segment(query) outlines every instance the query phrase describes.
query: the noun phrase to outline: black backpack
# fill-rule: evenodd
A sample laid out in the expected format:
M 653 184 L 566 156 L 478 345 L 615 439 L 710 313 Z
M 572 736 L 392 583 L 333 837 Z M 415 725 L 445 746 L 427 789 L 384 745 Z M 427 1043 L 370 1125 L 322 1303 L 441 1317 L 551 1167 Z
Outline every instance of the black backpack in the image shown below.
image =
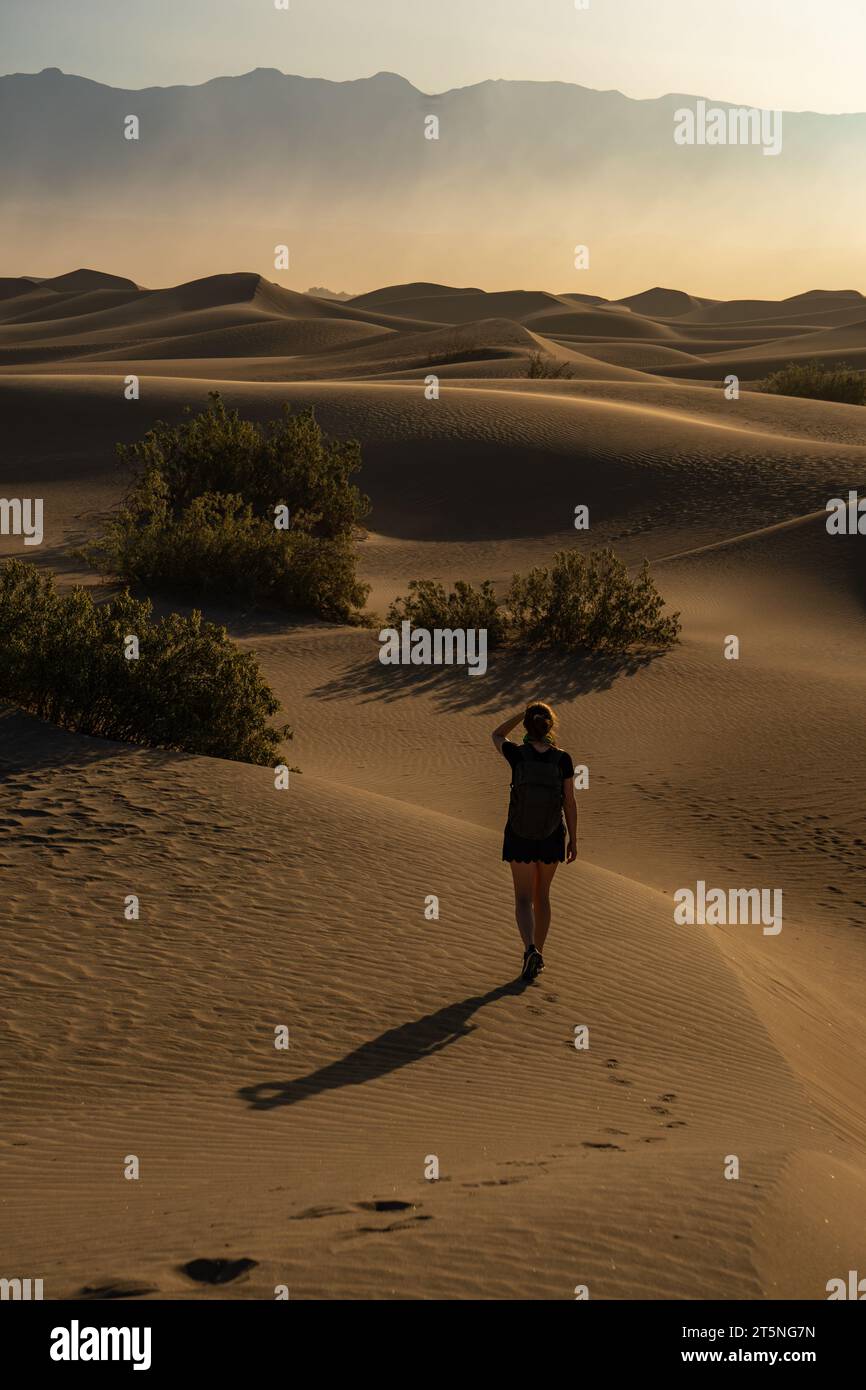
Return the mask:
M 563 795 L 560 758 L 551 759 L 537 754 L 530 747 L 523 745 L 518 750 L 520 757 L 513 767 L 508 820 L 510 828 L 519 837 L 532 840 L 541 840 L 553 834 L 561 824 Z

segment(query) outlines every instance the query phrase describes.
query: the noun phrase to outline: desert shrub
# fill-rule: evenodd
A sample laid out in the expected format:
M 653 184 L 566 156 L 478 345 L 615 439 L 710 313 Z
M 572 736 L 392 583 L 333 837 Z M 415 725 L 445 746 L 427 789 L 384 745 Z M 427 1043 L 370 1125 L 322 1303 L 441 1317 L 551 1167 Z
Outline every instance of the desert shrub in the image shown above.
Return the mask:
M 147 586 L 177 588 L 250 600 L 265 596 L 294 611 L 309 611 L 332 621 L 350 621 L 365 601 L 369 588 L 356 580 L 354 547 L 351 536 L 317 537 L 303 530 L 278 531 L 270 520 L 255 516 L 250 504 L 237 494 L 203 493 L 175 517 L 169 510 L 158 473 L 146 477 L 109 526 L 113 570 L 128 580 Z
M 611 550 L 594 551 L 588 557 L 575 550 L 556 553 L 552 566 L 533 568 L 526 576 L 514 575 L 503 605 L 498 604 L 491 581 L 484 581 L 478 589 L 460 580 L 448 594 L 442 585 L 432 580 L 410 581 L 408 595 L 395 600 L 388 610 L 387 622 L 392 627 L 407 619 L 417 628 L 487 628 L 489 646 L 508 642 L 518 648 L 546 648 L 564 651 L 623 652 L 632 647 L 668 647 L 677 641 L 681 625 L 678 613 L 664 615 L 664 601 L 650 575 L 647 562 L 634 577 Z
M 677 641 L 680 629 L 679 614 L 663 615 L 664 601 L 658 592 L 645 561 L 637 577 L 631 577 L 625 565 L 610 549 L 592 552 L 588 557 L 576 550 L 557 552 L 551 567 L 535 567 L 526 576 L 514 575 L 505 601 L 510 612 L 510 631 L 516 645 L 573 650 L 620 652 L 635 646 L 667 647 Z
M 223 627 L 203 621 L 198 611 L 187 617 L 174 613 L 154 622 L 150 601 L 138 601 L 126 593 L 98 605 L 82 587 L 59 595 L 52 577 L 19 560 L 7 560 L 0 568 L 0 696 L 45 719 L 75 732 L 194 753 L 267 765 L 279 763 L 279 742 L 291 734 L 287 727 L 271 727 L 269 722 L 280 707 L 253 657 L 236 649 Z M 133 634 L 139 639 L 139 659 L 125 658 L 125 638 Z
M 307 610 L 331 621 L 358 622 L 358 611 L 366 601 L 370 586 L 359 582 L 356 577 L 356 556 L 352 538 L 346 535 L 324 540 L 298 532 L 287 543 L 287 562 L 274 589 L 275 597 L 290 611 Z
M 822 362 L 812 361 L 803 363 L 790 362 L 782 369 L 772 374 L 760 385 L 760 389 L 767 393 L 796 397 L 803 397 L 835 402 L 866 405 L 866 375 L 855 370 L 845 363 L 840 363 L 835 367 L 828 367 Z
M 570 365 L 567 361 L 557 362 L 551 355 L 536 352 L 531 355 L 529 361 L 528 378 L 533 379 L 572 379 L 573 373 Z
M 397 627 L 404 620 L 410 621 L 413 627 L 429 629 L 486 629 L 488 645 L 494 646 L 507 638 L 507 623 L 505 614 L 497 602 L 491 581 L 484 581 L 478 589 L 463 581 L 456 581 L 453 591 L 448 594 L 441 583 L 430 580 L 414 580 L 409 583 L 408 596 L 397 598 L 388 609 L 386 621 L 389 626 Z
M 102 570 L 156 588 L 180 588 L 232 598 L 268 599 L 336 621 L 353 620 L 370 590 L 355 579 L 354 540 L 370 506 L 351 480 L 360 467 L 359 444 L 326 439 L 310 409 L 293 416 L 285 406 L 281 418 L 263 427 L 227 409 L 217 393 L 212 393 L 208 408 L 175 428 L 159 421 L 139 443 L 118 447 L 119 457 L 133 469 L 134 482 L 121 508 L 109 521 L 103 537 L 85 550 L 88 558 Z M 278 505 L 289 509 L 290 528 L 278 530 L 273 523 Z

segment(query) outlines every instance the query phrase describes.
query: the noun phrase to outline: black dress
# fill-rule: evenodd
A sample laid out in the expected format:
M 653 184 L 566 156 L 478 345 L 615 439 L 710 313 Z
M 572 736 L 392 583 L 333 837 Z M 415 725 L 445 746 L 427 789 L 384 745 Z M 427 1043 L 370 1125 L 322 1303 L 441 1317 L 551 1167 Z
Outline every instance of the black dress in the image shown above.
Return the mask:
M 565 823 L 561 820 L 559 828 L 550 835 L 540 840 L 529 840 L 515 834 L 506 822 L 502 854 L 503 861 L 525 863 L 540 862 L 548 864 L 565 861 Z M 530 748 L 534 757 L 540 760 L 558 761 L 563 783 L 574 776 L 573 760 L 568 753 L 554 747 L 549 748 L 543 753 L 539 753 L 529 745 L 523 745 Z M 519 747 L 506 739 L 501 746 L 502 753 L 513 770 L 519 755 Z

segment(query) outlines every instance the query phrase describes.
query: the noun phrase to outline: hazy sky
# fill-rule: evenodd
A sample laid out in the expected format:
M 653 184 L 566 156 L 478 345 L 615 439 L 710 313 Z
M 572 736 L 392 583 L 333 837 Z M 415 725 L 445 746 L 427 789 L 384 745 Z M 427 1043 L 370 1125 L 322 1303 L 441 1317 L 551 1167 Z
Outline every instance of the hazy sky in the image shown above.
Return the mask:
M 616 88 L 635 98 L 684 91 L 761 107 L 832 112 L 866 110 L 866 0 L 591 0 L 584 11 L 572 0 L 290 0 L 289 12 L 276 10 L 274 0 L 0 0 L 0 71 L 37 71 L 50 65 L 123 88 L 198 82 L 263 66 L 298 74 L 346 80 L 385 70 L 397 71 L 426 92 L 438 92 L 491 78 L 561 80 L 598 88 Z

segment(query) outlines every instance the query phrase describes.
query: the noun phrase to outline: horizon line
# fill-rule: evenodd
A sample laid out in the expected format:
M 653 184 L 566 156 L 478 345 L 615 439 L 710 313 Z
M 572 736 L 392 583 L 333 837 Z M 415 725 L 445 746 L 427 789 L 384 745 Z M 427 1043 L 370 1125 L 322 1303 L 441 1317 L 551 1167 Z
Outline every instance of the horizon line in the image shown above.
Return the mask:
M 444 282 L 410 280 L 376 285 L 349 295 L 350 301 L 382 290 L 414 287 L 493 295 L 516 293 L 549 295 L 554 298 L 596 299 L 608 304 L 616 304 L 656 292 L 681 294 L 689 298 L 717 303 L 756 303 L 781 304 L 813 294 L 843 295 L 852 294 L 866 299 L 864 292 L 852 287 L 829 289 L 816 286 L 787 295 L 780 299 L 750 297 L 730 299 L 693 293 L 673 286 L 656 284 L 613 299 L 597 294 L 585 294 L 575 291 L 554 291 L 544 288 L 530 288 L 512 285 L 507 289 L 489 290 L 479 285 L 451 285 Z M 34 287 L 79 274 L 103 275 L 107 278 L 128 280 L 140 293 L 156 293 L 219 278 L 252 277 L 290 293 L 311 296 L 315 287 L 336 296 L 349 293 L 345 291 L 334 291 L 324 285 L 297 290 L 276 280 L 270 280 L 263 272 L 254 270 L 220 271 L 164 285 L 141 285 L 130 276 L 118 272 L 98 270 L 91 266 L 78 266 L 73 269 L 46 276 L 39 276 L 22 272 L 15 274 L 0 274 L 0 279 L 30 280 Z
M 669 99 L 703 100 L 738 109 L 780 110 L 787 115 L 808 115 L 831 118 L 866 116 L 866 109 L 859 111 L 819 111 L 812 108 L 792 109 L 750 105 L 725 98 L 711 97 L 699 92 L 669 91 L 653 97 L 632 97 L 618 88 L 597 88 L 580 83 L 554 79 L 492 77 L 435 92 L 424 91 L 403 75 L 392 70 L 382 69 L 368 75 L 342 79 L 306 75 L 290 72 L 271 66 L 259 66 L 240 73 L 220 73 L 200 82 L 184 83 L 150 84 L 140 87 L 114 86 L 110 83 L 78 73 L 68 72 L 58 66 L 49 66 L 33 72 L 15 71 L 0 74 L 0 79 L 20 77 L 38 78 L 48 74 L 57 74 L 68 79 L 90 83 L 112 91 L 141 93 L 150 91 L 193 90 L 223 81 L 238 81 L 261 74 L 273 74 L 290 80 L 325 83 L 336 86 L 345 86 L 376 81 L 381 78 L 396 79 L 421 96 L 437 98 L 483 86 L 498 84 L 568 87 L 605 96 L 612 95 L 629 102 L 639 103 L 662 102 Z

